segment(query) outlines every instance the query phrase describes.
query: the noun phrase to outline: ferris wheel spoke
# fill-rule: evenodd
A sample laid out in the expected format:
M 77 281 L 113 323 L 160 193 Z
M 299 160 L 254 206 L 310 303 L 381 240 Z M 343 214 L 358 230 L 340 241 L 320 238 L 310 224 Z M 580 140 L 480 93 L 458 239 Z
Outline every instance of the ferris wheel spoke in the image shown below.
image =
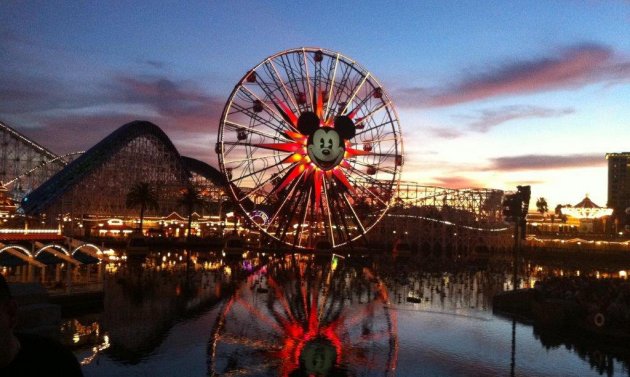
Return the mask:
M 371 110 L 366 114 L 356 119 L 355 118 L 355 123 L 356 127 L 363 126 L 363 123 L 371 119 L 373 119 L 374 114 L 375 114 L 382 109 L 387 107 L 391 103 L 384 101 L 382 101 L 378 106 Z
M 275 89 L 271 87 L 271 84 L 262 79 L 256 80 L 257 83 L 260 88 L 270 100 L 275 101 L 280 100 L 278 95 L 276 95 L 277 91 L 283 99 L 295 105 L 294 98 L 290 95 L 281 79 L 279 75 L 277 75 L 278 80 L 280 80 L 280 86 L 278 81 L 276 81 L 276 76 L 270 71 L 266 65 L 262 65 L 265 67 L 265 71 L 269 74 L 269 78 L 273 81 L 273 86 L 275 86 Z M 296 106 L 295 109 L 299 109 Z M 272 66 L 274 64 L 271 62 Z M 275 73 L 277 74 L 277 70 Z
M 277 86 L 282 88 L 283 97 L 287 102 L 291 103 L 295 111 L 299 111 L 299 108 L 296 102 L 294 97 L 286 86 L 286 85 L 272 60 L 267 60 L 265 63 L 265 68 L 276 85 Z
M 356 175 L 365 180 L 369 183 L 372 184 L 379 184 L 378 180 L 363 172 L 358 169 L 350 164 L 346 165 L 346 166 L 350 171 L 351 173 Z
M 293 141 L 289 138 L 285 137 L 283 133 L 278 133 L 277 135 L 273 135 L 263 131 L 257 130 L 259 129 L 249 128 L 244 125 L 229 120 L 225 120 L 225 124 L 234 130 L 239 131 L 243 130 L 249 133 L 255 134 L 274 140 L 282 142 L 289 142 Z
M 263 110 L 268 114 L 279 124 L 285 124 L 285 128 L 294 127 L 290 124 L 291 120 L 286 113 L 282 112 L 282 114 L 276 105 L 275 110 L 273 107 L 269 106 L 267 102 L 260 98 L 254 93 L 244 86 L 242 87 L 243 93 L 254 103 L 256 100 L 261 105 Z M 283 130 L 282 128 L 272 127 L 270 126 L 271 122 L 267 122 L 266 126 L 273 129 L 273 130 L 282 134 Z M 270 98 L 274 103 L 275 107 L 275 96 L 271 96 Z
M 328 181 L 329 186 L 327 191 L 329 195 L 328 201 L 332 203 L 333 207 L 331 207 L 336 209 L 330 211 L 332 214 L 332 219 L 335 223 L 332 229 L 335 229 L 340 240 L 346 239 L 347 230 L 347 226 L 344 215 L 343 207 L 339 200 L 339 190 L 336 186 L 336 183 L 332 180 Z M 344 230 L 346 231 L 344 235 Z
M 362 186 L 359 186 L 359 190 L 364 193 L 369 195 L 376 200 L 382 205 L 386 208 L 388 204 L 385 202 L 377 195 L 367 188 Z
M 288 203 L 290 198 L 292 197 L 297 186 L 297 182 L 295 181 L 287 188 L 290 190 L 289 192 L 280 203 L 280 204 L 274 212 L 273 216 L 269 219 L 269 224 L 265 231 L 268 231 L 271 226 L 279 215 L 282 210 L 287 203 Z
M 248 192 L 243 196 L 239 198 L 237 198 L 237 202 L 239 202 L 239 203 L 255 194 L 259 191 L 262 190 L 267 183 L 271 183 L 276 177 L 272 175 L 270 177 L 261 182 L 253 189 Z M 284 172 L 291 168 L 291 166 L 287 166 L 281 170 L 277 173 L 279 175 Z
M 361 131 L 356 133 L 355 137 L 359 136 L 371 131 L 382 129 L 387 126 L 390 125 L 394 126 L 394 121 L 392 120 L 388 120 L 388 121 L 376 124 L 367 128 L 362 129 Z
M 273 121 L 262 117 L 251 108 L 249 107 L 245 107 L 240 104 L 233 104 L 232 108 L 233 107 L 236 111 L 229 114 L 229 116 L 235 116 L 235 114 L 243 115 L 249 117 L 254 123 L 256 125 L 264 126 L 272 130 L 282 135 L 287 127 L 282 125 L 290 125 L 292 120 L 291 120 L 290 116 L 284 113 L 281 114 L 282 119 L 280 121 L 272 116 Z M 277 111 L 282 111 L 279 107 Z
M 314 70 L 314 80 L 312 98 L 313 107 L 312 111 L 321 119 L 322 115 L 322 108 L 323 100 L 320 86 L 322 65 L 321 62 L 323 59 L 323 53 L 320 60 L 318 62 L 316 58 L 313 64 Z M 314 53 L 318 55 L 318 52 Z
M 291 223 L 295 216 L 297 209 L 302 201 L 304 191 L 298 188 L 298 189 L 293 191 L 294 200 L 292 200 L 292 204 L 293 204 L 284 217 L 282 217 L 279 223 L 277 232 L 275 233 L 279 235 L 279 239 L 283 242 L 286 242 L 287 231 L 290 229 Z M 299 179 L 295 181 L 294 186 L 297 187 L 299 186 Z M 296 231 L 300 229 L 300 224 L 297 225 Z M 295 243 L 293 245 L 295 248 Z
M 273 330 L 278 333 L 282 333 L 282 329 L 275 323 L 271 321 L 272 320 L 263 314 L 263 313 L 241 297 L 237 296 L 236 301 L 242 307 L 250 314 L 259 320 Z
M 289 305 L 284 289 L 278 285 L 274 278 L 268 277 L 268 283 L 273 289 L 275 294 L 275 298 L 279 301 L 284 313 L 285 318 L 287 318 L 294 323 L 296 321 L 290 309 L 290 305 Z
M 341 72 L 341 79 L 335 84 L 337 90 L 335 91 L 334 96 L 333 103 L 341 105 L 343 101 L 341 97 L 344 93 L 343 88 L 346 88 L 352 72 L 349 67 L 342 67 Z M 331 116 L 330 112 L 325 119 L 333 118 L 337 115 L 341 115 L 343 109 L 339 108 L 336 110 L 331 107 L 330 111 L 337 111 Z M 347 100 L 346 103 L 347 106 Z
M 228 165 L 237 163 L 248 162 L 258 160 L 263 160 L 272 158 L 276 158 L 278 157 L 275 153 L 274 155 L 256 156 L 257 157 L 246 158 L 240 159 L 226 160 L 223 161 L 225 165 Z
M 268 338 L 262 339 L 255 339 L 251 334 L 247 336 L 243 336 L 234 334 L 220 334 L 220 340 L 226 344 L 230 344 L 243 346 L 257 350 L 265 350 L 274 349 L 280 347 L 275 342 L 270 342 Z
M 376 171 L 376 172 L 380 172 L 388 174 L 395 174 L 395 172 L 391 172 L 393 171 L 387 169 L 387 167 L 381 167 L 379 163 L 383 161 L 379 161 L 378 167 L 375 167 Z M 373 163 L 368 163 L 361 161 L 357 159 L 352 160 L 358 165 L 360 165 L 366 167 L 373 167 L 376 165 Z M 389 157 L 392 155 L 382 155 L 381 156 Z
M 280 56 L 279 62 L 282 66 L 284 72 L 287 76 L 287 81 L 294 98 L 301 93 L 302 93 L 302 89 L 298 86 L 301 81 L 303 85 L 303 83 L 301 79 L 296 76 L 295 70 L 292 63 L 287 56 Z M 301 111 L 300 104 L 299 104 L 296 99 L 297 111 L 299 114 Z M 298 64 L 302 64 L 298 61 L 301 59 L 297 58 Z
M 332 218 L 331 209 L 332 208 L 329 200 L 329 196 L 327 186 L 327 180 L 323 180 L 322 188 L 324 192 L 323 195 L 322 206 L 325 202 L 326 207 L 328 210 L 326 211 L 328 223 L 328 234 L 330 238 L 332 246 L 335 247 L 336 244 L 334 235 Z
M 332 70 L 332 75 L 330 75 L 330 69 L 329 71 L 328 84 L 329 86 L 328 99 L 323 119 L 326 120 L 329 118 L 329 114 L 331 109 L 331 105 L 333 102 L 333 98 L 335 83 L 335 79 L 338 65 L 340 56 L 341 55 L 337 54 L 334 61 L 334 67 Z
M 351 111 L 349 113 L 349 117 L 353 119 L 355 119 L 356 116 L 359 111 L 371 101 L 371 97 L 368 95 L 358 101 L 353 107 Z M 355 126 L 360 124 L 361 123 L 355 121 Z M 350 103 L 349 105 L 348 103 L 347 108 L 350 107 Z
M 361 232 L 361 234 L 366 234 L 367 232 L 362 222 L 351 203 L 350 202 L 345 194 L 342 195 L 342 196 L 347 206 L 350 210 L 353 217 L 357 225 Z
M 275 111 L 282 117 L 282 121 L 278 122 L 278 125 L 284 125 L 285 128 L 296 129 L 297 117 L 292 109 L 283 101 L 275 96 L 271 93 L 272 94 L 268 94 L 275 108 Z M 269 126 L 278 132 L 283 132 L 283 130 L 276 127 Z M 268 125 L 273 123 L 270 122 L 265 122 Z M 266 105 L 264 101 L 262 105 Z
M 299 223 L 295 233 L 295 240 L 297 240 L 297 245 L 301 247 L 302 245 L 301 231 L 301 227 L 305 224 L 306 224 L 306 218 L 308 211 L 308 202 L 311 196 L 312 190 L 312 186 L 310 186 L 308 190 L 308 192 L 306 196 L 306 205 L 301 206 L 301 212 L 302 212 L 299 217 L 303 220 Z
M 309 69 L 307 55 L 305 49 L 302 49 L 303 64 L 303 72 L 302 77 L 305 77 L 306 80 L 305 85 L 308 91 L 307 102 L 310 101 L 311 105 L 309 108 L 314 112 L 316 111 L 315 108 L 316 106 L 314 101 L 313 92 L 317 88 L 311 87 Z
M 232 183 L 232 184 L 240 181 L 251 176 L 255 175 L 285 163 L 281 161 L 273 165 L 267 166 L 260 169 L 254 171 L 248 174 L 240 176 L 237 178 L 228 180 L 228 183 Z

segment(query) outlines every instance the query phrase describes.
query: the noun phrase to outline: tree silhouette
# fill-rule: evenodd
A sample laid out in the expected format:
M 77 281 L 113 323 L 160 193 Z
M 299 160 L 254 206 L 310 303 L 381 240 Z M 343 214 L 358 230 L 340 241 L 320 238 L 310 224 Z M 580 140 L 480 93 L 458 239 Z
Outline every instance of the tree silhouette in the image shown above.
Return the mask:
M 126 208 L 135 208 L 140 207 L 140 221 L 139 230 L 140 234 L 143 234 L 143 223 L 145 210 L 150 209 L 157 210 L 159 207 L 157 194 L 148 182 L 138 182 L 132 186 L 126 197 Z
M 203 208 L 206 203 L 201 191 L 199 188 L 193 185 L 190 185 L 181 191 L 181 195 L 179 200 L 179 204 L 186 209 L 187 216 L 188 216 L 187 233 L 187 237 L 189 240 L 191 235 L 192 217 L 193 214 L 197 208 Z
M 546 200 L 544 197 L 540 197 L 536 202 L 536 206 L 539 213 L 540 212 L 543 216 L 548 210 L 548 205 Z

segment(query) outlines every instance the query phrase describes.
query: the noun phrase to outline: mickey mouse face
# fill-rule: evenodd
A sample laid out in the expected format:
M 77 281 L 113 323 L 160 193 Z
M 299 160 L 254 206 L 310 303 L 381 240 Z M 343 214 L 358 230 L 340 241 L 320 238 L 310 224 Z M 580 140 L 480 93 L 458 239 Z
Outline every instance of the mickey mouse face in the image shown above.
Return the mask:
M 344 141 L 340 137 L 337 131 L 329 127 L 321 127 L 312 134 L 309 138 L 309 142 L 307 148 L 309 157 L 322 169 L 327 170 L 339 164 L 339 163 L 343 157 L 345 150 Z
M 312 112 L 303 112 L 298 120 L 298 129 L 303 135 L 308 135 L 307 148 L 308 155 L 313 162 L 319 167 L 324 170 L 329 170 L 338 165 L 343 160 L 345 149 L 345 140 L 352 138 L 355 134 L 355 126 L 352 120 L 346 116 L 340 116 L 335 119 L 334 128 L 325 126 L 320 128 L 320 121 L 316 114 Z

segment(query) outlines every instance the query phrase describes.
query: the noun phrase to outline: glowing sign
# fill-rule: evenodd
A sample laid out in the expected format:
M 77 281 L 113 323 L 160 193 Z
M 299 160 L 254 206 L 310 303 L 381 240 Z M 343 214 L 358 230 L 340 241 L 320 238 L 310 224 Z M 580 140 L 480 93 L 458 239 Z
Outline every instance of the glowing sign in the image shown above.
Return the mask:
M 269 216 L 264 212 L 260 210 L 255 210 L 249 213 L 250 218 L 254 220 L 257 224 L 262 225 L 267 225 L 269 220 Z

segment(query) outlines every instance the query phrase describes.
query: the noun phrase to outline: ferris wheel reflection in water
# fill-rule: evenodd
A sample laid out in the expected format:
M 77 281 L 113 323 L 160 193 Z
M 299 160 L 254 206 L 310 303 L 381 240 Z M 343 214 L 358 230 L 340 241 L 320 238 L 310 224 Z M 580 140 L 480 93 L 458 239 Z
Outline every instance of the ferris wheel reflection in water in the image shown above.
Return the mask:
M 216 321 L 208 347 L 208 375 L 213 376 L 232 376 L 276 375 L 289 377 L 298 376 L 394 375 L 398 349 L 396 313 L 388 309 L 389 297 L 385 285 L 367 268 L 344 267 L 336 262 L 322 265 L 285 260 L 265 267 L 248 278 L 225 303 Z

